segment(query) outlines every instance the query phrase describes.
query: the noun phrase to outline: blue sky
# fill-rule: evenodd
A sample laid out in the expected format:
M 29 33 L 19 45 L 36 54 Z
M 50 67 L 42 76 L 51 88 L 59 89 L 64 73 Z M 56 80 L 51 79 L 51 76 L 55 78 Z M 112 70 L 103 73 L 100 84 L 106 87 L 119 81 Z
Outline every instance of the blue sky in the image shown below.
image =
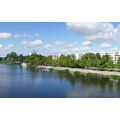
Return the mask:
M 31 51 L 34 49 L 37 53 L 45 55 L 58 54 L 64 54 L 79 53 L 92 52 L 107 51 L 118 50 L 119 52 L 120 32 L 120 23 L 84 23 L 82 22 L 78 23 L 74 22 L 70 23 L 58 22 L 20 22 L 22 23 L 16 22 L 9 22 L 11 23 L 5 22 L 0 22 L 0 56 L 4 56 L 8 53 L 12 51 L 14 51 L 18 53 L 19 54 L 23 53 L 21 54 L 27 55 Z

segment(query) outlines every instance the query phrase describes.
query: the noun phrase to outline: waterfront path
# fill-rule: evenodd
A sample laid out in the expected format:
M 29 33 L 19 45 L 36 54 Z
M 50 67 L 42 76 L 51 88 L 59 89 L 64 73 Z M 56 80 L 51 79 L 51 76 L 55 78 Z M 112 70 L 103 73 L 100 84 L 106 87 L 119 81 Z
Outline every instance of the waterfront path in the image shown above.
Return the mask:
M 56 70 L 65 70 L 66 69 L 70 71 L 71 72 L 79 71 L 79 72 L 84 74 L 91 73 L 102 74 L 106 76 L 112 75 L 116 75 L 120 76 L 120 72 L 112 71 L 106 71 L 92 70 L 79 68 L 75 68 L 61 67 L 56 67 L 50 66 L 46 66 L 46 68 L 52 68 Z

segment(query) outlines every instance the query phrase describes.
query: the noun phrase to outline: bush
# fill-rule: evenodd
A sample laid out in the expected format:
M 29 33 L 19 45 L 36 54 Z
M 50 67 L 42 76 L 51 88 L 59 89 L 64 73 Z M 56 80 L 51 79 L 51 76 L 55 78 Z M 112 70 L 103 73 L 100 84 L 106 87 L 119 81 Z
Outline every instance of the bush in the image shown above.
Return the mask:
M 87 75 L 92 76 L 97 76 L 104 77 L 104 75 L 103 74 L 91 73 L 87 73 Z
M 60 72 L 69 73 L 69 70 L 67 69 L 63 70 L 57 70 Z
M 108 78 L 115 79 L 116 79 L 120 80 L 120 76 L 115 75 L 112 75 L 108 76 Z
M 80 72 L 79 71 L 75 71 L 74 74 L 76 75 L 80 75 Z
M 50 68 L 49 71 L 54 71 L 54 69 L 52 68 Z

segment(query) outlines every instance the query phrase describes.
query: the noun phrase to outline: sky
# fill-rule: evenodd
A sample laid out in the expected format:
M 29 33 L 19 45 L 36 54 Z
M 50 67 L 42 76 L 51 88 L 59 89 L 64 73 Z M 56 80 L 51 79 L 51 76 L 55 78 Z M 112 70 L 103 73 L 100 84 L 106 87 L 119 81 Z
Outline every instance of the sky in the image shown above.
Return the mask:
M 27 55 L 34 50 L 39 54 L 45 55 L 60 54 L 74 54 L 78 53 L 95 52 L 101 52 L 120 51 L 119 49 L 120 43 L 120 23 L 116 22 L 115 23 L 107 22 L 0 22 L 0 56 L 5 56 L 9 53 L 13 51 L 17 53 L 18 55 L 20 54 Z

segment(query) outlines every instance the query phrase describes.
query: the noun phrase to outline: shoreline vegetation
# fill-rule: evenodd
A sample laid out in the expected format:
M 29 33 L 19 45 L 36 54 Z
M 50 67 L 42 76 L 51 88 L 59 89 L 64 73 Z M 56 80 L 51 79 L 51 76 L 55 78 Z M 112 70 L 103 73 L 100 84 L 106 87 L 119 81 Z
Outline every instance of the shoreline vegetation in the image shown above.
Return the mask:
M 18 55 L 14 52 L 8 53 L 6 57 L 0 57 L 0 61 L 1 63 L 10 64 L 17 64 L 26 63 L 28 67 L 28 68 L 33 69 L 38 69 L 38 66 L 49 66 L 51 67 L 50 70 L 53 71 L 55 70 L 63 72 L 70 72 L 76 74 L 74 75 L 84 74 L 93 76 L 97 76 L 108 77 L 112 79 L 120 79 L 120 56 L 118 59 L 117 63 L 114 63 L 112 59 L 109 55 L 105 55 L 101 56 L 100 55 L 99 53 L 87 53 L 83 55 L 80 59 L 76 59 L 75 55 L 70 55 L 64 56 L 66 55 L 61 55 L 59 58 L 55 59 L 52 58 L 52 55 L 48 56 L 44 56 L 39 54 L 34 54 L 26 56 L 21 55 L 23 54 Z
M 71 73 L 75 75 L 79 75 L 82 74 L 92 76 L 103 77 L 107 77 L 111 79 L 115 79 L 120 80 L 120 72 L 110 71 L 105 71 L 91 70 L 87 69 L 73 68 L 60 67 L 56 67 L 50 66 L 52 68 L 48 68 L 50 72 L 51 71 L 54 72 L 52 71 L 57 71 L 67 73 Z M 40 69 L 40 65 L 39 67 L 36 68 L 39 69 Z M 49 66 L 43 66 L 47 68 Z

